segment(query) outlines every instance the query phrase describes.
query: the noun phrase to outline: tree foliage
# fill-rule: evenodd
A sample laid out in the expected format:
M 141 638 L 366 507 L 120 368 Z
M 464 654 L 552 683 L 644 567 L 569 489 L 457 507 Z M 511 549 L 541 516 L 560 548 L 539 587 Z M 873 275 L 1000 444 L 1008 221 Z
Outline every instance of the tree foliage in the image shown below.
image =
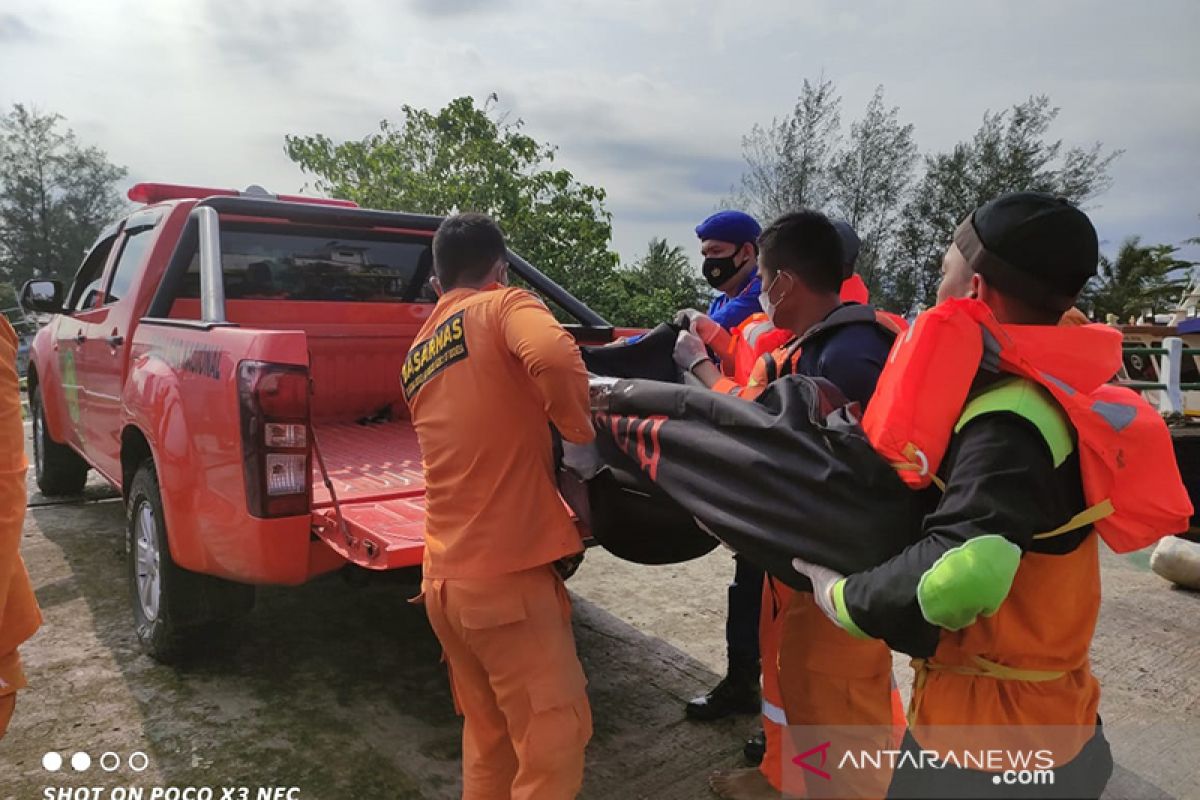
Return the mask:
M 847 146 L 842 149 L 832 166 L 829 208 L 833 214 L 849 222 L 860 236 L 862 244 L 855 268 L 871 290 L 878 293 L 883 289 L 885 257 L 893 247 L 902 205 L 908 195 L 918 154 L 913 125 L 900 123 L 898 108 L 885 106 L 882 86 L 877 88 L 865 111 L 862 120 L 852 125 Z
M 912 180 L 918 155 L 913 126 L 900 121 L 898 108 L 885 105 L 883 87 L 877 87 L 860 120 L 851 124 L 848 136 L 843 135 L 841 125 L 841 100 L 832 81 L 822 77 L 815 82 L 805 81 L 791 114 L 764 127 L 757 126 L 742 140 L 747 169 L 731 203 L 757 216 L 764 224 L 777 216 L 802 207 L 817 208 L 852 223 L 863 242 L 856 267 L 872 291 L 879 291 L 886 280 L 881 270 L 890 251 Z
M 887 106 L 880 86 L 846 136 L 841 129 L 841 99 L 832 82 L 822 76 L 817 82 L 805 81 L 792 113 L 765 126 L 755 126 L 742 142 L 747 171 L 730 202 L 766 220 L 806 205 L 851 222 L 863 242 L 857 267 L 877 303 L 901 311 L 933 302 L 940 273 L 940 262 L 954 229 L 969 211 L 1002 193 L 1020 190 L 1047 191 L 1083 204 L 1106 190 L 1111 182 L 1107 172 L 1120 151 L 1105 152 L 1101 144 L 1068 148 L 1048 134 L 1059 112 L 1046 96 L 1036 96 L 1000 112 L 987 112 L 974 136 L 943 152 L 919 156 L 912 125 L 903 123 L 897 108 Z
M 479 211 L 493 216 L 506 232 L 511 248 L 612 321 L 619 321 L 622 309 L 611 284 L 618 257 L 611 250 L 611 214 L 604 208 L 605 190 L 579 182 L 568 170 L 554 167 L 556 147 L 538 142 L 523 132 L 524 122 L 496 114 L 494 94 L 481 106 L 470 97 L 459 97 L 437 112 L 404 105 L 400 122 L 381 121 L 379 132 L 360 140 L 337 143 L 323 135 L 285 137 L 287 155 L 316 180 L 316 189 L 369 207 L 442 215 L 460 211 Z
M 670 319 L 675 311 L 682 308 L 706 308 L 710 293 L 707 284 L 698 276 L 682 246 L 671 246 L 664 239 L 655 238 L 650 240 L 646 254 L 630 267 L 615 270 L 609 283 L 609 303 L 619 302 L 623 305 L 619 314 L 614 314 L 612 318 L 621 320 L 622 324 L 635 327 L 650 327 Z
M 1047 134 L 1059 111 L 1046 96 L 1035 96 L 1002 112 L 985 112 L 982 124 L 971 140 L 958 143 L 950 151 L 925 156 L 924 173 L 904 208 L 897 242 L 885 271 L 887 279 L 881 288 L 886 302 L 901 310 L 934 303 L 942 258 L 956 225 L 974 208 L 1003 193 L 1027 190 L 1049 192 L 1081 205 L 1106 190 L 1111 182 L 1107 171 L 1121 151 L 1104 152 L 1101 143 L 1064 150 L 1062 140 L 1050 140 Z
M 770 125 L 765 127 L 756 124 L 743 140 L 743 155 L 747 165 L 739 190 L 734 193 L 732 204 L 754 215 L 764 224 L 784 213 L 804 207 L 823 207 L 829 195 L 830 174 L 840 136 L 840 99 L 832 82 L 822 75 L 815 83 L 805 79 L 801 92 L 791 113 L 785 117 L 773 119 Z
M 1172 311 L 1178 303 L 1181 294 L 1189 284 L 1190 270 L 1195 263 L 1176 257 L 1179 247 L 1164 244 L 1143 246 L 1138 236 L 1131 236 L 1123 241 L 1115 259 L 1101 256 L 1097 277 L 1087 287 L 1081 299 L 1083 305 L 1091 310 L 1095 319 L 1104 321 L 1111 313 L 1121 322 L 1144 315 Z
M 35 276 L 69 280 L 78 269 L 82 256 L 104 226 L 122 213 L 125 204 L 117 190 L 117 183 L 127 175 L 124 167 L 113 165 L 101 149 L 82 145 L 70 129 L 64 129 L 64 118 L 57 114 L 43 114 L 17 103 L 0 121 L 0 276 L 18 285 Z

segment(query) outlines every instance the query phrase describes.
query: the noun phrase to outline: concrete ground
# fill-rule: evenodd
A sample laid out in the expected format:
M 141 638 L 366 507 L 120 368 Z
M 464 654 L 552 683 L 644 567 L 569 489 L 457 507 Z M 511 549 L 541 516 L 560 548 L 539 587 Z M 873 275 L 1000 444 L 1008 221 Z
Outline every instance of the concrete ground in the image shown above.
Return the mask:
M 122 505 L 102 486 L 92 485 L 87 500 L 59 503 L 32 494 L 22 548 L 46 619 L 43 628 L 22 650 L 32 686 L 21 693 L 10 734 L 0 744 L 0 800 L 58 797 L 44 789 L 69 788 L 72 797 L 115 798 L 114 788 L 190 787 L 245 788 L 253 799 L 261 788 L 299 788 L 291 797 L 307 800 L 457 798 L 459 733 L 437 647 L 420 608 L 405 603 L 414 587 L 396 582 L 354 587 L 335 575 L 295 589 L 262 589 L 256 610 L 221 646 L 184 669 L 161 666 L 140 654 L 133 634 L 125 576 Z M 682 716 L 684 700 L 715 681 L 723 656 L 724 588 L 733 567 L 723 551 L 677 567 L 639 568 L 594 550 L 570 585 L 575 598 L 577 639 L 588 676 L 596 723 L 582 798 L 680 800 L 709 797 L 705 778 L 712 769 L 740 765 L 741 742 L 755 722 L 747 718 L 708 725 L 688 723 Z M 1105 689 L 1103 710 L 1119 765 L 1107 798 L 1200 798 L 1200 596 L 1171 588 L 1147 570 L 1144 553 L 1124 558 L 1105 554 L 1104 605 L 1094 649 L 1094 665 Z M 52 750 L 68 761 L 58 772 L 46 772 L 42 757 Z M 92 765 L 78 773 L 68 763 L 75 752 L 89 753 Z M 137 773 L 126 763 L 134 751 L 147 754 L 148 767 Z M 99 762 L 105 752 L 119 755 L 121 767 L 105 773 Z M 898 676 L 903 683 L 908 669 L 898 657 Z

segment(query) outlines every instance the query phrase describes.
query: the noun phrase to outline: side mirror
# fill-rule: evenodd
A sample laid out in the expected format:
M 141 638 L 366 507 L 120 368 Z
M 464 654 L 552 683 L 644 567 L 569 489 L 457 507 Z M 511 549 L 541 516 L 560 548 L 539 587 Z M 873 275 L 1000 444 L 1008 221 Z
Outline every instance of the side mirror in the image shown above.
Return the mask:
M 20 305 L 27 311 L 54 314 L 63 313 L 63 287 L 61 282 L 54 280 L 31 280 L 26 282 L 22 288 L 19 301 Z

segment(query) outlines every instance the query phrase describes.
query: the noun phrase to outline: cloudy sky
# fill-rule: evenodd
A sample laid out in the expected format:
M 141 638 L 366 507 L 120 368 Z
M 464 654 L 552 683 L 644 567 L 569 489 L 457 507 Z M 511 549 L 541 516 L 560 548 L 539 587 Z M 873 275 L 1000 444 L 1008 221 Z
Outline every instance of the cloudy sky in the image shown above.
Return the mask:
M 65 115 L 78 135 L 129 168 L 130 179 L 238 187 L 257 182 L 278 193 L 299 190 L 306 179 L 282 153 L 283 134 L 320 132 L 341 139 L 365 136 L 404 103 L 438 109 L 454 96 L 499 94 L 502 108 L 525 120 L 530 134 L 560 147 L 560 159 L 580 180 L 607 188 L 617 249 L 625 259 L 637 256 L 652 235 L 692 247 L 694 224 L 715 207 L 742 173 L 740 139 L 752 126 L 788 112 L 803 80 L 824 73 L 840 87 L 845 122 L 857 117 L 877 84 L 915 130 L 923 153 L 947 147 L 973 134 L 985 110 L 1005 108 L 1035 93 L 1046 93 L 1063 109 L 1053 133 L 1070 145 L 1100 142 L 1126 151 L 1111 170 L 1115 186 L 1090 209 L 1109 250 L 1126 234 L 1172 243 L 1200 234 L 1200 3 L 1195 0 L 1016 0 L 989 4 L 949 0 L 830 2 L 823 0 L 296 0 L 0 0 L 0 107 L 19 102 Z

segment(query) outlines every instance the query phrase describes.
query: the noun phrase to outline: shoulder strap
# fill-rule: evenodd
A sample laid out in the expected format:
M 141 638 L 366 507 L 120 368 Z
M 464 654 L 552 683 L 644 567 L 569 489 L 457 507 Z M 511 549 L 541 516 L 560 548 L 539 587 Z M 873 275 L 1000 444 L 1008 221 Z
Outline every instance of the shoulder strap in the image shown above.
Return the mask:
M 876 312 L 873 306 L 854 303 L 843 305 L 836 309 L 822 321 L 808 329 L 798 340 L 799 345 L 823 335 L 836 328 L 851 324 L 865 322 L 878 323 Z M 894 332 L 888 330 L 893 336 Z
M 760 357 L 764 364 L 766 382 L 764 383 L 769 384 L 775 381 L 778 377 L 778 366 L 775 361 L 774 353 L 765 353 Z
M 970 398 L 954 428 L 954 432 L 958 433 L 972 420 L 990 413 L 1012 413 L 1025 419 L 1037 429 L 1050 449 L 1055 467 L 1061 465 L 1075 448 L 1075 438 L 1065 413 L 1054 401 L 1046 390 L 1029 380 L 1013 376 L 1003 378 Z
M 797 338 L 787 344 L 782 364 L 776 365 L 778 368 L 778 377 L 795 374 L 802 350 L 805 338 Z
M 1013 413 L 1030 422 L 1038 430 L 1051 452 L 1055 468 L 1060 466 L 1075 449 L 1075 436 L 1066 414 L 1045 389 L 1030 380 L 1014 376 L 1006 377 L 975 395 L 968 402 L 955 426 L 955 433 L 959 432 L 971 421 L 990 413 Z M 1094 524 L 1114 513 L 1112 500 L 1105 500 L 1085 509 L 1054 530 L 1035 534 L 1033 538 L 1038 540 L 1051 538 Z

